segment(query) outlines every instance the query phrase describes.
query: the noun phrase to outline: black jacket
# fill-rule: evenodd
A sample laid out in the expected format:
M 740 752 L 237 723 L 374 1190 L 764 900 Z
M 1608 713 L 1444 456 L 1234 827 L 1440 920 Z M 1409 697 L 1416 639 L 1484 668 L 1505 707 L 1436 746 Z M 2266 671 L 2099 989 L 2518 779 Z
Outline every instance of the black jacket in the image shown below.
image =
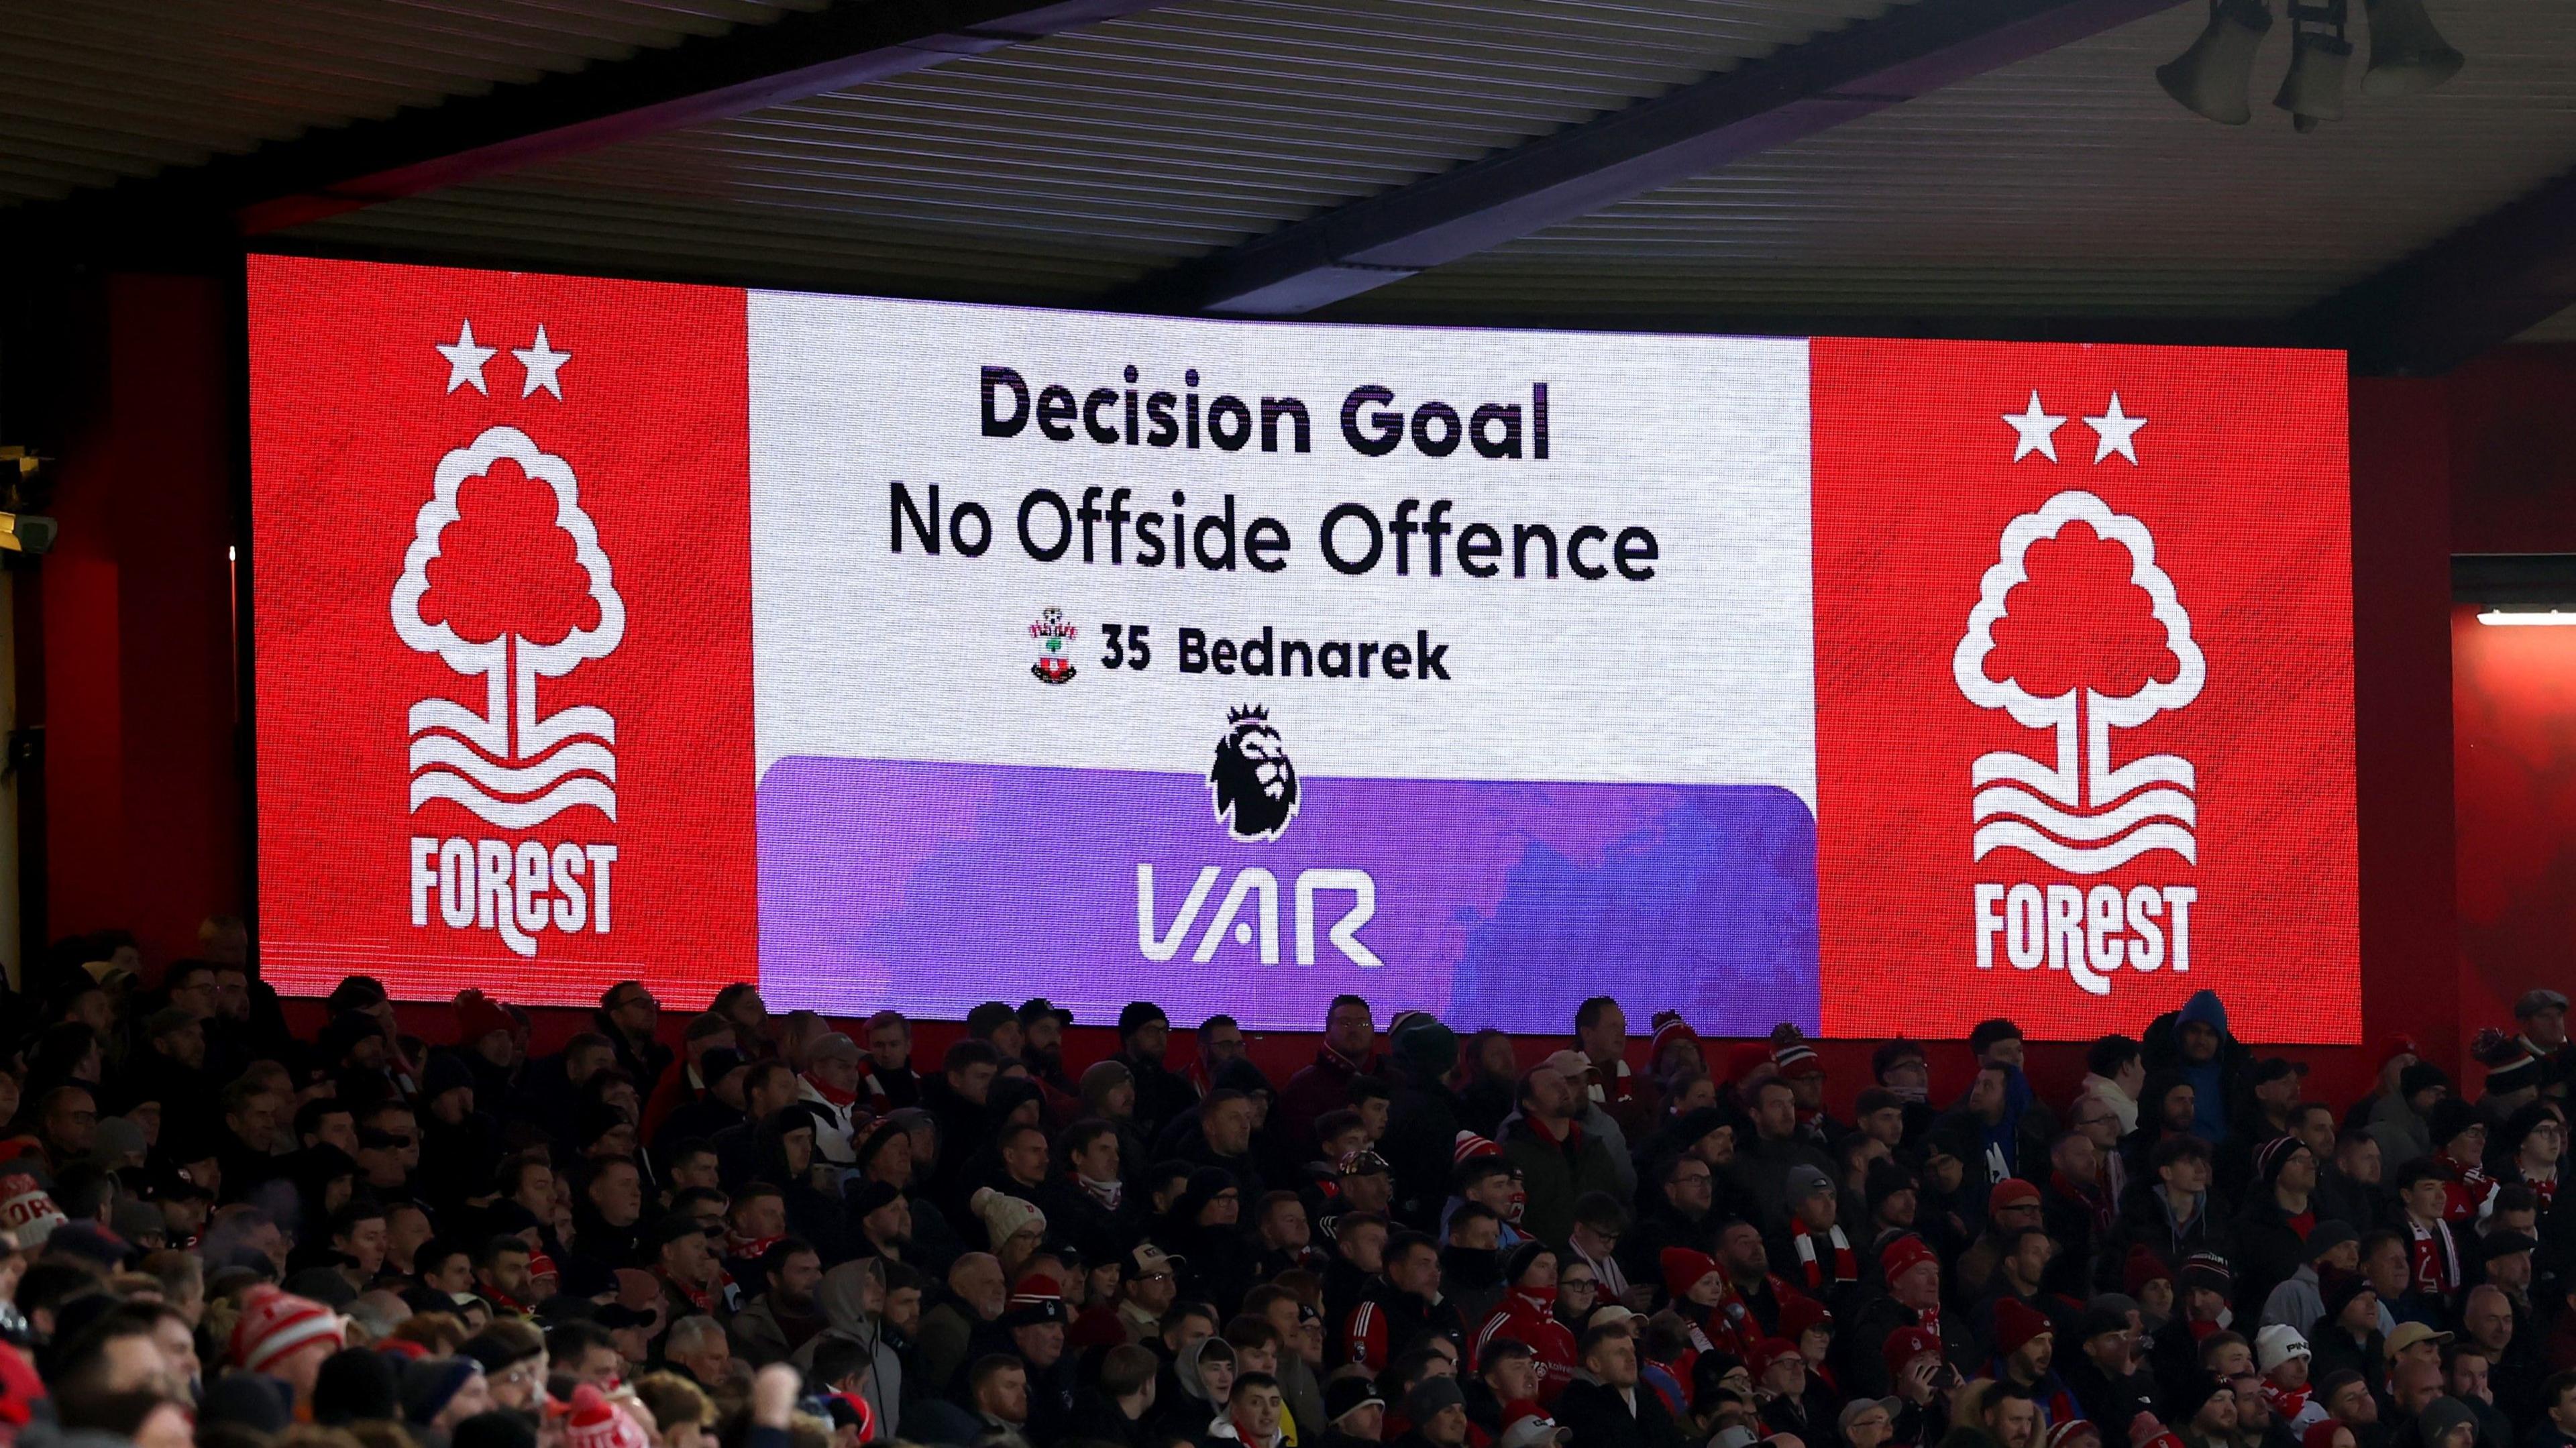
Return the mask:
M 650 1102 L 661 1078 L 672 1066 L 675 1056 L 673 1050 L 657 1039 L 649 1039 L 640 1045 L 632 1041 L 614 1022 L 605 1010 L 593 1011 L 594 1028 L 609 1039 L 618 1065 L 634 1078 L 640 1100 Z
M 1432 1230 L 1449 1195 L 1459 1122 L 1460 1100 L 1433 1072 L 1408 1075 L 1408 1068 L 1399 1065 L 1389 1068 L 1398 1078 L 1391 1095 L 1388 1127 L 1379 1149 L 1393 1168 L 1396 1180 L 1395 1215 L 1419 1229 Z
M 2274 1288 L 2294 1275 L 2307 1260 L 2305 1242 L 2269 1189 L 2258 1184 L 2251 1186 L 2249 1197 L 2233 1225 L 2228 1256 L 2234 1271 L 2237 1292 L 2234 1308 L 2237 1320 L 2259 1324 L 2264 1306 Z
M 2102 1371 L 2079 1347 L 2072 1354 L 2059 1356 L 2054 1366 L 2075 1396 L 2088 1419 L 2100 1425 L 2106 1440 L 2126 1440 L 2128 1423 L 2139 1413 L 2159 1410 L 2156 1379 L 2143 1367 L 2116 1378 Z
M 2178 1272 L 2183 1259 L 2203 1251 L 2229 1256 L 2229 1236 L 2216 1220 L 2217 1206 L 2214 1195 L 2204 1194 L 2201 1208 L 2189 1223 L 2176 1225 L 2160 1185 L 2150 1178 L 2132 1182 L 2121 1205 L 2120 1260 L 2125 1261 L 2128 1251 L 2141 1244 L 2147 1247 L 2169 1268 Z
M 1556 1405 L 1556 1418 L 1572 1432 L 1571 1442 L 1585 1448 L 1681 1448 L 1686 1440 L 1655 1390 L 1642 1381 L 1629 1391 L 1634 1407 L 1614 1388 L 1587 1377 L 1568 1384 Z
M 1112 1399 L 1095 1388 L 1084 1390 L 1076 1399 L 1065 1425 L 1067 1440 L 1111 1445 L 1115 1448 L 1148 1448 L 1148 1420 L 1128 1418 Z
M 1108 1058 L 1128 1067 L 1137 1092 L 1134 1113 L 1135 1129 L 1140 1138 L 1150 1141 L 1173 1119 L 1196 1104 L 1199 1094 L 1187 1079 L 1172 1071 L 1159 1060 L 1148 1061 L 1122 1052 Z
M 1851 1329 L 1834 1333 L 1832 1349 L 1837 1385 L 1850 1397 L 1884 1397 L 1892 1391 L 1890 1375 L 1881 1351 L 1888 1337 L 1900 1328 L 1919 1326 L 1918 1315 L 1881 1291 L 1868 1296 L 1851 1315 Z M 1951 1311 L 1940 1314 L 1944 1360 L 1954 1367 L 1976 1367 L 1976 1348 L 1962 1312 Z

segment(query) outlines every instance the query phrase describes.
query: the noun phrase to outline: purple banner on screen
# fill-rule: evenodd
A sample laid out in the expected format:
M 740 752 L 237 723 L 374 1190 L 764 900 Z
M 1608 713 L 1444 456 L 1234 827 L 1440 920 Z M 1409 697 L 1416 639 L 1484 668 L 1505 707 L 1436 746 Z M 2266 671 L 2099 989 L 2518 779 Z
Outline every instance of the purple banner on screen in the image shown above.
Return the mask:
M 1819 994 L 1814 818 L 1795 794 L 1770 786 L 1686 786 L 1304 778 L 1299 813 L 1275 841 L 1239 843 L 1212 814 L 1208 785 L 1199 776 L 1105 770 L 788 757 L 775 763 L 758 788 L 762 988 L 774 1006 L 857 1016 L 884 1007 L 954 1021 L 982 1000 L 1046 997 L 1087 1025 L 1110 1024 L 1128 1000 L 1153 999 L 1184 1026 L 1222 1011 L 1249 1029 L 1316 1029 L 1335 993 L 1363 993 L 1380 1013 L 1426 1008 L 1458 1027 L 1565 1033 L 1581 999 L 1614 995 L 1640 1031 L 1652 1009 L 1675 1007 L 1702 1033 L 1758 1037 L 1783 1020 L 1816 1031 Z

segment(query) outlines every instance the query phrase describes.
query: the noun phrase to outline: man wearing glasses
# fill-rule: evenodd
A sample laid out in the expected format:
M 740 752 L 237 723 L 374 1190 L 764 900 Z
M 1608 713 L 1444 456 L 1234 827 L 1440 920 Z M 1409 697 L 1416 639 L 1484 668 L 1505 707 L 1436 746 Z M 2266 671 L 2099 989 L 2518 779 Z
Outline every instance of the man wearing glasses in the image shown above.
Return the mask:
M 601 1009 L 595 1014 L 600 1030 L 609 1038 L 618 1064 L 634 1078 L 639 1096 L 647 1100 L 674 1059 L 673 1052 L 655 1037 L 660 1008 L 658 1000 L 637 980 L 622 980 L 611 987 L 602 997 Z

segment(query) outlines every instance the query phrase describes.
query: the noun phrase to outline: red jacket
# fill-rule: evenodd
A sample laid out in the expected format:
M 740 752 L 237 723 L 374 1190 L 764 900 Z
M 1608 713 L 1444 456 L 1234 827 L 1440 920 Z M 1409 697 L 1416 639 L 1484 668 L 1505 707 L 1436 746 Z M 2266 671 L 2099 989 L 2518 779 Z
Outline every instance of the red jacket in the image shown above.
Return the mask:
M 1571 1332 L 1553 1314 L 1553 1295 L 1516 1290 L 1506 1295 L 1478 1331 L 1464 1367 L 1472 1371 L 1481 1369 L 1487 1347 L 1495 1338 L 1507 1338 L 1521 1342 L 1532 1350 L 1540 1378 L 1540 1401 L 1551 1406 L 1579 1367 L 1576 1342 Z

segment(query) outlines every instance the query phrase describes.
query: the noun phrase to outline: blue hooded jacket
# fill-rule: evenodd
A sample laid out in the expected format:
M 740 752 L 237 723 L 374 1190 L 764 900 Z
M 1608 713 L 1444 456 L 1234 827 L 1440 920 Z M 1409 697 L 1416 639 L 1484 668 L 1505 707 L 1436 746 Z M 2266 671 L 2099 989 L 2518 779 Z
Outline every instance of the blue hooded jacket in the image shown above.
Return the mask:
M 2195 1095 L 2195 1133 L 2214 1146 L 2226 1141 L 2232 1131 L 2223 1068 L 2226 1048 L 2231 1039 L 2225 1005 L 2214 990 L 2202 989 L 2191 996 L 2180 1011 L 2176 1023 L 2177 1037 L 2182 1026 L 2195 1023 L 2208 1025 L 2218 1033 L 2220 1049 L 2209 1062 L 2198 1064 L 2177 1060 L 2177 1073 L 2193 1086 Z

